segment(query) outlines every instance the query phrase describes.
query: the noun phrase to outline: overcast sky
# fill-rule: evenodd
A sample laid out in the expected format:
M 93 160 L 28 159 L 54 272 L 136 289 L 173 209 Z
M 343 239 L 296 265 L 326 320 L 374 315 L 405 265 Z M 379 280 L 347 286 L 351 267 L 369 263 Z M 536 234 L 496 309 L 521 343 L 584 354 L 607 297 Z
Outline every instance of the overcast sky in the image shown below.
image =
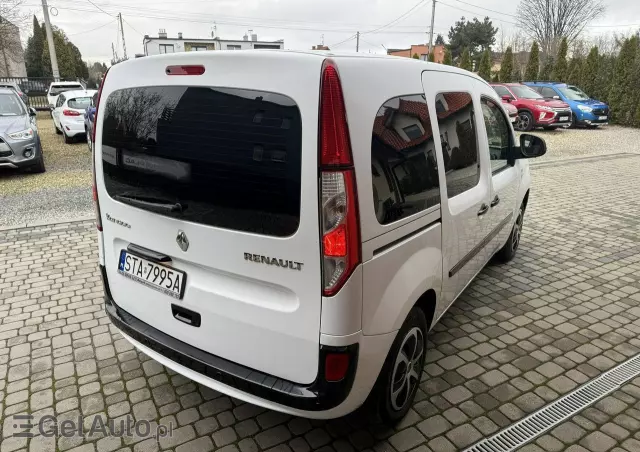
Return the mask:
M 78 46 L 85 60 L 108 62 L 111 58 L 111 43 L 117 46 L 116 51 L 122 56 L 122 40 L 117 37 L 116 13 L 121 12 L 125 21 L 124 28 L 128 56 L 143 52 L 142 41 L 144 35 L 157 36 L 159 28 L 164 28 L 170 37 L 176 37 L 178 32 L 182 32 L 185 39 L 210 37 L 215 23 L 217 27 L 217 35 L 222 39 L 241 39 L 248 29 L 253 29 L 260 40 L 284 39 L 286 49 L 310 49 L 312 45 L 321 44 L 323 34 L 325 44 L 341 50 L 355 50 L 355 39 L 336 45 L 354 35 L 357 30 L 363 33 L 360 43 L 360 52 L 385 53 L 384 48 L 406 48 L 410 45 L 428 42 L 428 31 L 431 18 L 431 0 L 307 0 L 49 0 L 52 23 L 65 31 L 73 43 Z M 515 15 L 519 0 L 443 0 L 437 2 L 434 29 L 446 37 L 449 27 L 463 15 L 468 18 L 490 16 L 497 27 L 504 28 L 506 35 L 517 33 Z M 635 31 L 640 28 L 640 2 L 633 0 L 604 0 L 608 8 L 605 16 L 585 31 L 591 35 L 606 33 Z M 34 13 L 42 21 L 43 15 L 39 0 L 24 0 L 22 8 L 26 12 Z M 374 31 L 408 12 L 404 18 L 379 31 Z M 32 32 L 29 24 L 26 36 Z

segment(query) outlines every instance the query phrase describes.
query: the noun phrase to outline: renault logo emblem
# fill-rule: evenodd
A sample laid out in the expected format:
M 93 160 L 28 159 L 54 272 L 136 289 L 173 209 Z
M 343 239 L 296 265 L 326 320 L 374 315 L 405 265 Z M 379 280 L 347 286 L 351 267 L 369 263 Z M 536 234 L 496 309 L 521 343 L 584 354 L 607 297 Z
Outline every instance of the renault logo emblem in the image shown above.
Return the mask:
M 178 244 L 182 251 L 187 251 L 187 250 L 189 246 L 189 241 L 185 233 L 181 230 L 179 230 L 176 239 L 177 244 Z

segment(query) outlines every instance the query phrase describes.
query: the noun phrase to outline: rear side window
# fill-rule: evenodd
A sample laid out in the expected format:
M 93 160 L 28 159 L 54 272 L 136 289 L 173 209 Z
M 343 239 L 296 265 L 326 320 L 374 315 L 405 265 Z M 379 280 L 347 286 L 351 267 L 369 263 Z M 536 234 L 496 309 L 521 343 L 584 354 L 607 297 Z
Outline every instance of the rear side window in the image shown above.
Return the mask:
M 79 109 L 85 109 L 90 105 L 91 101 L 91 97 L 84 97 L 80 98 L 77 98 L 69 99 L 67 103 L 70 108 Z
M 390 99 L 379 110 L 374 121 L 372 140 L 372 183 L 374 208 L 378 221 L 382 224 L 388 224 L 424 210 L 440 203 L 440 197 L 437 164 L 432 130 L 427 105 L 423 95 L 410 95 Z
M 472 98 L 468 93 L 462 92 L 439 93 L 436 98 L 436 104 L 442 104 L 442 110 L 437 113 L 439 131 L 445 168 L 448 197 L 452 198 L 476 186 L 480 177 L 480 168 L 478 154 L 477 138 Z
M 509 91 L 504 87 L 503 86 L 495 85 L 497 86 L 492 86 L 493 88 L 500 97 L 505 96 L 513 97 Z
M 223 88 L 162 86 L 125 89 L 114 92 L 107 97 L 103 123 L 102 152 L 106 190 L 112 198 L 162 215 L 211 226 L 275 236 L 290 236 L 297 230 L 300 216 L 301 144 L 301 118 L 296 102 L 283 95 L 251 90 Z

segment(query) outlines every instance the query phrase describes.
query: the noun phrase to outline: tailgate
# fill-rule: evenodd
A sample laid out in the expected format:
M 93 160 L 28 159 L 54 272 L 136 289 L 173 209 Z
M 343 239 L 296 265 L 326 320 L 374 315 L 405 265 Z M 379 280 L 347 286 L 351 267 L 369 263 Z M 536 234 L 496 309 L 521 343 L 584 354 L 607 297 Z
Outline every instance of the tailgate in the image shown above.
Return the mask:
M 316 377 L 318 365 L 321 297 L 320 251 L 318 222 L 317 155 L 318 88 L 322 58 L 250 52 L 245 55 L 199 53 L 156 58 L 151 57 L 115 66 L 107 76 L 99 106 L 96 143 L 96 174 L 102 220 L 106 271 L 115 303 L 138 319 L 186 343 L 239 364 L 298 383 L 311 383 Z M 123 267 L 127 262 L 122 253 L 127 249 L 131 259 L 145 257 L 139 246 L 160 256 L 159 270 L 174 271 L 172 282 L 159 289 L 144 275 L 126 274 Z M 166 76 L 167 65 L 196 64 L 206 67 L 203 76 Z M 186 324 L 175 311 L 197 314 L 200 326 Z M 176 274 L 183 275 L 182 282 L 175 283 Z

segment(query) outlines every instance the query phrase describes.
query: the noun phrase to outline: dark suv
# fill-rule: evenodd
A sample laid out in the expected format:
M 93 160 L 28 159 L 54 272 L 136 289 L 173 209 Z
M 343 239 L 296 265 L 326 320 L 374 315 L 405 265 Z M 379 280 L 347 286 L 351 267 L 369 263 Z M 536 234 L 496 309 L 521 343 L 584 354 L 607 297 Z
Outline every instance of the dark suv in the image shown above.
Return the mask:
M 503 100 L 512 104 L 518 109 L 518 117 L 514 124 L 514 128 L 519 131 L 529 131 L 537 127 L 542 127 L 546 129 L 554 129 L 560 127 L 568 127 L 571 125 L 572 115 L 570 106 L 564 102 L 552 99 L 546 99 L 534 90 L 520 83 L 502 83 L 500 84 L 491 84 L 492 87 Z

